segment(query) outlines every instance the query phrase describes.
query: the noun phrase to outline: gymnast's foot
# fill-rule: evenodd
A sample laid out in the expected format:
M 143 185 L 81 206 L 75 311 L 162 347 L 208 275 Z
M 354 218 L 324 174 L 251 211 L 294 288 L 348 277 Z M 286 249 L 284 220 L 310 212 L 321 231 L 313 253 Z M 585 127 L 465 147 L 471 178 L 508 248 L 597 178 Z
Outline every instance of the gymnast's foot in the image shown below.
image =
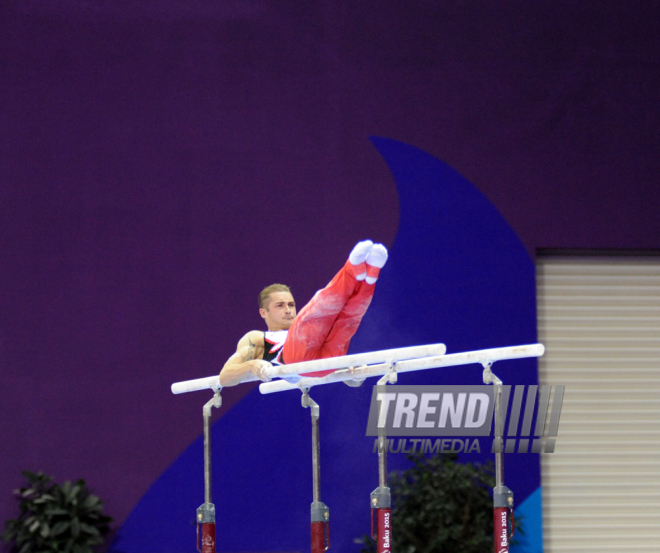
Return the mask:
M 380 270 L 385 264 L 388 258 L 388 252 L 384 245 L 380 244 L 375 244 L 371 249 L 366 259 L 367 271 L 365 280 L 367 284 L 374 284 L 377 280 Z
M 354 248 L 349 256 L 349 262 L 354 266 L 353 271 L 355 278 L 359 281 L 364 280 L 367 275 L 367 269 L 366 260 L 373 246 L 373 242 L 370 240 L 360 241 Z

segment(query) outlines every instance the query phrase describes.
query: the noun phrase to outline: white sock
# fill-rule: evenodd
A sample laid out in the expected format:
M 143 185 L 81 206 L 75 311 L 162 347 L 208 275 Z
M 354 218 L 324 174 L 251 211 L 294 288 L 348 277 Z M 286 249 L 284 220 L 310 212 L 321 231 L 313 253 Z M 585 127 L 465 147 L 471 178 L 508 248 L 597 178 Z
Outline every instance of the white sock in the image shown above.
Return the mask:
M 388 252 L 384 245 L 380 244 L 375 244 L 370 250 L 366 259 L 367 264 L 378 268 L 382 268 L 385 264 L 388 258 Z
M 367 272 L 365 280 L 367 284 L 374 284 L 377 280 L 379 271 L 385 264 L 388 258 L 388 252 L 384 245 L 380 244 L 375 244 L 370 251 L 366 259 L 367 266 Z M 378 270 L 370 270 L 370 267 L 372 267 Z
M 370 240 L 362 241 L 355 245 L 349 256 L 349 260 L 352 265 L 358 265 L 362 263 L 366 260 L 369 253 L 373 246 L 373 242 Z

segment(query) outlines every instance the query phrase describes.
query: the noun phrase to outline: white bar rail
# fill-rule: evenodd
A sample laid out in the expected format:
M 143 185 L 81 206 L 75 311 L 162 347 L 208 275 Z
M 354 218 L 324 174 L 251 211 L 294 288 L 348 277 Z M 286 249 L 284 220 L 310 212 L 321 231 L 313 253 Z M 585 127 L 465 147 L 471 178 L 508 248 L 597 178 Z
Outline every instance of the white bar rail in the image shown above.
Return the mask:
M 439 357 L 445 353 L 446 347 L 443 343 L 391 349 L 316 360 L 282 365 L 275 365 L 265 371 L 268 376 L 272 378 L 298 375 L 302 373 L 308 373 L 329 370 L 341 369 L 354 366 L 377 364 L 390 361 L 394 362 L 427 357 Z M 218 375 L 174 383 L 171 387 L 172 394 L 179 394 L 207 389 L 216 390 L 220 388 Z M 256 376 L 247 373 L 241 382 L 246 382 L 258 380 Z
M 396 363 L 394 370 L 398 373 L 469 364 L 476 363 L 525 358 L 542 356 L 545 350 L 542 344 L 533 344 L 472 351 L 446 355 L 405 360 Z M 294 384 L 284 380 L 262 383 L 259 388 L 262 394 L 266 394 L 296 389 L 309 388 L 314 386 L 336 382 L 355 380 L 363 380 L 368 377 L 384 375 L 390 371 L 391 366 L 388 362 L 382 364 L 339 370 L 323 377 L 305 377 Z

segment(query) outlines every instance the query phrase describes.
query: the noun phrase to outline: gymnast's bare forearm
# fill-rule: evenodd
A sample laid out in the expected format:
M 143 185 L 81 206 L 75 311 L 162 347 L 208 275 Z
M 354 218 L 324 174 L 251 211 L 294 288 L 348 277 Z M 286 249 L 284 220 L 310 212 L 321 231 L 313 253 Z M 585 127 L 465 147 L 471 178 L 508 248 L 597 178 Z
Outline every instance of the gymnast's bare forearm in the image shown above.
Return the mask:
M 272 366 L 269 362 L 259 359 L 255 360 L 251 360 L 237 364 L 228 362 L 220 372 L 220 386 L 227 387 L 236 385 L 246 381 L 246 377 L 252 375 L 263 381 L 271 380 L 264 374 L 264 369 Z
M 237 385 L 244 381 L 246 376 L 251 374 L 264 381 L 270 380 L 265 376 L 264 369 L 272 365 L 262 359 L 264 351 L 263 333 L 252 331 L 243 336 L 239 342 L 237 347 L 237 351 L 229 358 L 220 372 L 220 384 L 224 387 Z

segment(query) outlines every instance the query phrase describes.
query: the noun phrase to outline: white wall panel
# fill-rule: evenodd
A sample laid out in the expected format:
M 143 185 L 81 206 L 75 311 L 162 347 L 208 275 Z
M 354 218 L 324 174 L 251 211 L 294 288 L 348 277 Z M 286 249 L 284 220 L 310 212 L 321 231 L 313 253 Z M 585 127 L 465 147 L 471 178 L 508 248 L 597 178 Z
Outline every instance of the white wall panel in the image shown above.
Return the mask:
M 566 385 L 555 452 L 541 455 L 543 492 L 544 546 L 545 553 L 623 551 L 653 553 L 660 551 L 660 257 L 554 257 L 537 258 L 538 323 L 539 341 L 546 345 L 546 353 L 539 362 L 540 384 Z

